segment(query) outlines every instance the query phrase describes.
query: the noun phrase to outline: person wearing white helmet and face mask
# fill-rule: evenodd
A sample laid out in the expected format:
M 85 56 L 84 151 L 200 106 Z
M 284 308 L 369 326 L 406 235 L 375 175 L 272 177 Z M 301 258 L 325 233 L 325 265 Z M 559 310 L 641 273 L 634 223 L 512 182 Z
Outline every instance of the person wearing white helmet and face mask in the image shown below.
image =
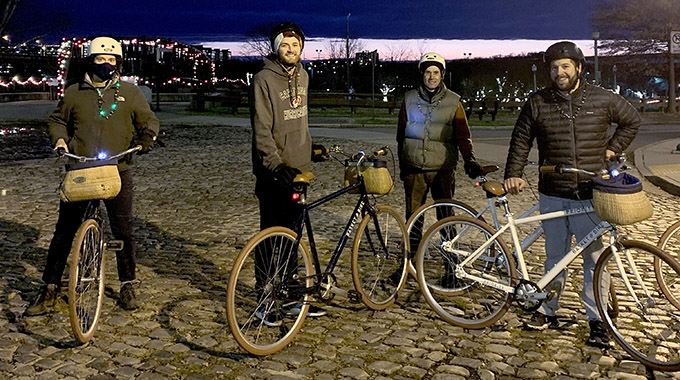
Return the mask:
M 49 128 L 55 149 L 60 148 L 81 156 L 94 157 L 101 153 L 114 154 L 137 145 L 143 146 L 140 154 L 150 152 L 159 131 L 159 121 L 151 110 L 141 90 L 133 84 L 120 81 L 119 68 L 124 57 L 120 43 L 109 37 L 98 37 L 91 41 L 87 51 L 88 66 L 86 72 L 79 82 L 68 87 L 48 121 Z M 135 244 L 132 225 L 133 185 L 130 167 L 131 159 L 121 159 L 118 165 L 121 179 L 121 191 L 116 197 L 104 201 L 114 238 L 123 241 L 123 249 L 116 252 L 118 275 L 121 285 L 119 304 L 123 309 L 135 309 L 137 305 L 133 284 L 135 278 Z M 36 298 L 24 313 L 28 316 L 47 314 L 55 303 L 72 241 L 86 208 L 88 201 L 66 203 L 62 201 L 59 208 L 59 215 L 53 238 L 48 250 L 47 260 L 42 278 L 45 283 Z
M 442 80 L 446 71 L 446 63 L 442 56 L 436 53 L 427 53 L 422 56 L 418 66 L 421 76 L 421 82 L 417 88 L 407 92 L 399 113 L 397 134 L 398 152 L 400 168 L 400 177 L 404 182 L 406 201 L 406 220 L 421 205 L 426 202 L 428 191 L 432 194 L 433 200 L 453 198 L 455 190 L 455 171 L 460 153 L 465 163 L 464 167 L 466 174 L 474 179 L 481 173 L 481 167 L 475 160 L 471 136 L 464 109 L 460 101 L 459 95 L 447 89 Z M 413 253 L 419 244 L 421 236 L 411 236 L 411 247 Z M 437 215 L 440 219 L 448 215 Z

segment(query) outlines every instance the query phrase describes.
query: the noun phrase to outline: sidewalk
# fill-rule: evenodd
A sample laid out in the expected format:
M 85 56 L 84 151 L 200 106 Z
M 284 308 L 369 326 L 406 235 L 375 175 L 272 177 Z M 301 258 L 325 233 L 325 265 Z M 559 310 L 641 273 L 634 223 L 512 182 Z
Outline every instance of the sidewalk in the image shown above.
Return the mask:
M 642 175 L 650 182 L 659 187 L 668 193 L 676 196 L 680 195 L 680 151 L 676 150 L 680 143 L 680 139 L 674 139 L 664 140 L 640 148 L 635 151 L 635 165 Z

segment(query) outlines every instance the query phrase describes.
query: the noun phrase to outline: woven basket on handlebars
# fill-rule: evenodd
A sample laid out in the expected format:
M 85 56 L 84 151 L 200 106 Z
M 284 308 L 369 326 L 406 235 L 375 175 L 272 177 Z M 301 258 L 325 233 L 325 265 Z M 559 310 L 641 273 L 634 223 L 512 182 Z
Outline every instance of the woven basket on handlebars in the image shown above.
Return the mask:
M 593 205 L 596 213 L 600 219 L 613 224 L 624 225 L 633 224 L 649 218 L 653 215 L 653 209 L 651 203 L 642 189 L 642 185 L 638 179 L 631 175 L 624 173 L 618 177 L 604 180 L 598 179 L 593 179 Z
M 364 179 L 364 185 L 368 194 L 377 194 L 382 195 L 389 194 L 393 188 L 393 182 L 389 171 L 386 166 L 386 162 L 381 160 L 370 161 L 360 167 L 360 172 Z M 357 169 L 356 162 L 350 162 L 345 170 L 344 185 L 345 187 L 353 184 L 357 182 Z M 361 189 L 356 189 L 349 192 L 353 193 L 359 193 Z
M 59 195 L 61 200 L 65 202 L 72 202 L 99 199 L 109 199 L 114 197 L 120 192 L 121 186 L 121 181 L 117 166 L 117 160 L 110 160 L 81 163 L 66 164 L 66 172 L 59 188 Z

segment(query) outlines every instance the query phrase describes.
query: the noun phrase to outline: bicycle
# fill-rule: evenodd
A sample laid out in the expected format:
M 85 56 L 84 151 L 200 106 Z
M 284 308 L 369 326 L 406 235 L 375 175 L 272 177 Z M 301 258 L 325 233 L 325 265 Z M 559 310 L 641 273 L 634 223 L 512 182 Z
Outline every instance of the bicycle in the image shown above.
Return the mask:
M 76 232 L 69 254 L 70 262 L 68 286 L 68 303 L 70 324 L 77 340 L 82 343 L 86 343 L 91 340 L 95 333 L 101 312 L 105 287 L 105 256 L 107 251 L 117 251 L 123 249 L 123 242 L 119 240 L 105 241 L 104 233 L 105 221 L 101 214 L 100 205 L 101 199 L 88 200 L 82 222 Z M 96 157 L 86 157 L 69 153 L 60 148 L 56 151 L 58 155 L 76 159 L 79 163 L 104 162 L 117 163 L 117 159 L 126 155 L 141 150 L 142 146 L 137 146 L 112 156 L 101 154 Z
M 361 167 L 380 167 L 378 157 L 386 153 L 384 148 L 370 156 L 361 151 L 344 162 L 346 169 L 356 168 L 356 182 L 313 202 L 307 202 L 307 188 L 313 176 L 311 172 L 302 173 L 295 178 L 291 199 L 300 206 L 301 213 L 294 230 L 282 227 L 271 227 L 260 232 L 250 239 L 235 260 L 228 283 L 226 308 L 230 330 L 241 347 L 254 355 L 268 355 L 281 350 L 290 343 L 303 324 L 312 298 L 327 303 L 337 294 L 344 295 L 352 302 L 362 302 L 372 310 L 383 310 L 393 304 L 406 279 L 405 263 L 409 248 L 403 219 L 397 211 L 389 206 L 372 206 L 369 194 L 374 193 L 367 187 L 366 172 L 362 173 Z M 309 214 L 311 210 L 345 194 L 359 191 L 359 198 L 333 253 L 322 272 Z M 337 287 L 337 282 L 333 272 L 344 247 L 358 222 L 358 228 L 352 247 L 351 269 L 355 291 L 345 291 Z M 287 313 L 289 306 L 302 303 L 299 313 Z M 301 239 L 305 228 L 310 249 Z M 399 275 L 390 277 L 400 267 Z M 335 152 L 341 153 L 336 147 Z
M 593 212 L 592 206 L 518 218 L 514 218 L 501 183 L 489 181 L 484 188 L 494 194 L 495 201 L 502 207 L 508 222 L 497 230 L 481 220 L 466 216 L 453 216 L 435 223 L 425 234 L 416 254 L 416 266 L 420 288 L 428 303 L 438 315 L 448 322 L 461 327 L 477 329 L 487 327 L 500 319 L 513 301 L 525 311 L 535 311 L 543 301 L 551 298 L 557 292 L 547 287 L 591 243 L 609 231 L 609 240 L 594 269 L 594 291 L 597 310 L 610 333 L 626 352 L 649 368 L 672 371 L 680 370 L 680 314 L 671 301 L 672 294 L 655 275 L 655 262 L 666 272 L 675 276 L 680 275 L 680 264 L 655 246 L 639 241 L 619 238 L 615 226 L 605 221 L 601 222 L 569 251 L 566 256 L 536 282 L 530 280 L 517 232 L 517 225 Z M 602 174 L 574 168 L 542 167 L 542 172 L 577 173 L 593 176 Z M 431 291 L 442 275 L 442 270 L 455 276 L 455 284 L 448 288 L 438 287 L 436 292 Z M 614 289 L 619 304 L 613 311 L 609 308 L 603 289 Z M 520 274 L 515 266 L 515 260 L 501 236 L 506 230 L 510 232 Z

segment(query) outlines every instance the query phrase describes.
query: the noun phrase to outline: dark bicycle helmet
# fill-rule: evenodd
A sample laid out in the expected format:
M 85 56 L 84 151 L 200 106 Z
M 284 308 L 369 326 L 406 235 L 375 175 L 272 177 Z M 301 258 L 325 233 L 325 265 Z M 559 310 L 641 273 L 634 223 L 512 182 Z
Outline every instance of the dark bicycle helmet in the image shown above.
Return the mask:
M 305 36 L 300 27 L 296 24 L 292 22 L 282 22 L 274 27 L 271 31 L 270 36 L 270 41 L 272 49 L 275 53 L 277 51 L 276 40 L 280 34 L 288 32 L 293 34 L 299 38 L 302 47 L 304 48 Z
M 551 63 L 555 60 L 567 58 L 571 59 L 575 62 L 581 64 L 582 72 L 585 65 L 585 57 L 581 49 L 575 44 L 569 41 L 561 41 L 550 46 L 544 53 L 544 62 L 545 68 L 549 71 Z

